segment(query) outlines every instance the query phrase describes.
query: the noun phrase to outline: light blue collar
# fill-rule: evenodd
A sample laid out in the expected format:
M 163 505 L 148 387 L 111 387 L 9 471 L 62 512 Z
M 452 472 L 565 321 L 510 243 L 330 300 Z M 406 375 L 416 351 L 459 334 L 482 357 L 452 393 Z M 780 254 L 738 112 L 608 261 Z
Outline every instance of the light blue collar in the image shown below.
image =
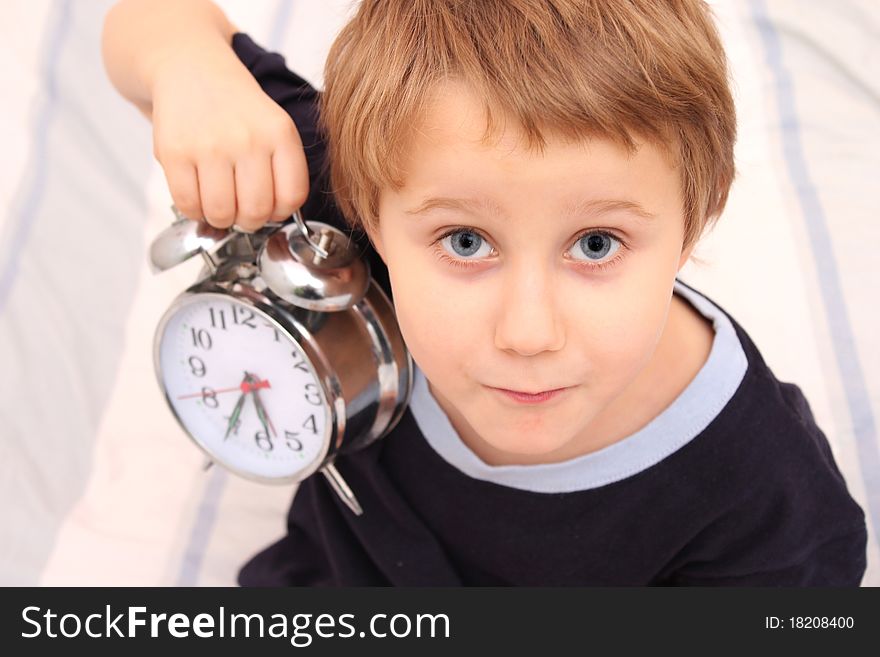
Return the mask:
M 543 493 L 571 492 L 599 487 L 631 476 L 652 466 L 682 447 L 703 431 L 725 406 L 738 388 L 747 368 L 747 359 L 731 322 L 719 308 L 705 297 L 691 290 L 676 280 L 674 290 L 714 324 L 715 336 L 709 357 L 690 384 L 669 406 L 642 429 L 615 443 L 594 452 L 561 462 L 548 464 L 495 466 L 486 464 L 464 444 L 430 391 L 424 375 L 415 365 L 413 390 L 409 406 L 420 430 L 431 447 L 446 461 L 470 477 L 524 490 Z

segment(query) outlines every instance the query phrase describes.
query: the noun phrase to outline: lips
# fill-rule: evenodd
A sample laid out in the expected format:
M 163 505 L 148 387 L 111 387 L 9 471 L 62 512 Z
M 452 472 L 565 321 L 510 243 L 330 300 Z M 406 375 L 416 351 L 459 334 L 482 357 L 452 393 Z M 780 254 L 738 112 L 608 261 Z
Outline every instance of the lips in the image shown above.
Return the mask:
M 489 388 L 499 393 L 504 397 L 523 404 L 537 404 L 545 402 L 558 397 L 570 388 L 558 388 L 537 393 L 531 393 L 500 388 L 490 387 Z

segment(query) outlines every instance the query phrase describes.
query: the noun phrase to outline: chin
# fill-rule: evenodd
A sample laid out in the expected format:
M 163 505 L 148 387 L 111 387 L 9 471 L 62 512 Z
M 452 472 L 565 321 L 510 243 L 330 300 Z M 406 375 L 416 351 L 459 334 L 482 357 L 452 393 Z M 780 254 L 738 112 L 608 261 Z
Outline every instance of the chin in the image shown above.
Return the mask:
M 507 431 L 499 431 L 498 424 L 479 433 L 484 441 L 496 450 L 512 455 L 533 456 L 540 456 L 552 454 L 566 445 L 572 437 L 567 434 L 553 429 L 545 429 L 540 431 L 518 430 L 512 428 Z M 511 439 L 513 434 L 517 438 Z

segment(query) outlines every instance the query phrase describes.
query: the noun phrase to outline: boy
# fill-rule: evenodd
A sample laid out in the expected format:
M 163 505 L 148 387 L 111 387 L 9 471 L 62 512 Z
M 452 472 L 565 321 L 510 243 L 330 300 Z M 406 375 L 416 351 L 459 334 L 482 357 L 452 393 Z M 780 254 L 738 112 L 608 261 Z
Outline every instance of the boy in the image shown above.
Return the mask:
M 709 299 L 675 278 L 703 231 L 722 212 L 734 174 L 735 119 L 723 52 L 706 5 L 696 0 L 457 0 L 364 0 L 328 54 L 323 95 L 234 27 L 211 4 L 187 3 L 146 25 L 135 1 L 121 3 L 105 29 L 105 55 L 111 80 L 155 122 L 156 151 L 180 211 L 222 227 L 236 222 L 250 230 L 303 204 L 304 216 L 355 228 L 375 276 L 393 299 L 402 334 L 417 366 L 411 405 L 386 438 L 336 463 L 365 510 L 355 517 L 319 477 L 301 482 L 288 516 L 288 535 L 252 558 L 238 574 L 241 585 L 858 585 L 865 570 L 866 524 L 798 387 L 776 379 L 741 326 Z M 294 120 L 295 132 L 276 122 L 278 105 Z M 204 67 L 195 90 L 189 88 L 196 65 Z M 181 33 L 156 36 L 173 23 Z

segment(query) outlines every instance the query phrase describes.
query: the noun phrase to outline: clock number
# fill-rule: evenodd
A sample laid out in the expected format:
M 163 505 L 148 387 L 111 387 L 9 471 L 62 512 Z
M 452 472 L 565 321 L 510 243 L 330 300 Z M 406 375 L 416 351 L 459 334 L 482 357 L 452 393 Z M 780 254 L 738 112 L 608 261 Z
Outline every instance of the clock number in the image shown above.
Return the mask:
M 314 413 L 301 425 L 305 428 L 310 428 L 313 433 L 317 434 L 316 422 Z
M 314 405 L 321 405 L 321 398 L 317 386 L 314 382 L 306 383 L 306 389 L 311 391 L 304 394 L 305 399 L 310 403 Z
M 257 329 L 256 324 L 252 323 L 255 317 L 254 313 L 250 309 L 244 308 L 240 308 L 234 304 L 231 305 L 233 318 L 234 323 L 245 325 L 253 329 Z M 242 320 L 239 315 L 239 313 L 247 315 L 247 318 Z
M 264 451 L 268 452 L 273 450 L 274 446 L 271 440 L 265 431 L 257 431 L 255 435 L 255 440 L 258 447 Z
M 264 326 L 268 327 L 273 329 L 275 340 L 275 342 L 280 342 L 280 335 L 278 330 L 275 326 L 268 322 L 264 322 Z
M 206 373 L 206 368 L 204 362 L 197 356 L 190 356 L 188 360 L 190 366 L 192 370 L 193 375 L 197 377 L 204 377 Z
M 202 348 L 206 350 L 210 350 L 212 346 L 212 340 L 210 335 L 206 329 L 197 329 L 193 327 L 191 330 L 194 346 Z
M 206 387 L 202 387 L 202 400 L 205 405 L 211 408 L 216 408 L 220 405 L 216 397 L 216 392 L 212 388 Z
M 310 373 L 306 365 L 305 361 L 298 351 L 294 350 L 292 353 L 295 359 L 299 359 L 301 361 L 294 364 L 295 369 L 298 369 L 306 373 Z
M 296 437 L 299 433 L 285 430 L 285 438 L 288 446 L 291 450 L 296 451 L 302 451 L 303 446 L 300 440 Z
M 209 310 L 212 328 L 217 328 L 219 323 L 219 328 L 226 330 L 225 314 L 223 310 L 218 310 L 215 316 L 215 309 L 210 306 Z

